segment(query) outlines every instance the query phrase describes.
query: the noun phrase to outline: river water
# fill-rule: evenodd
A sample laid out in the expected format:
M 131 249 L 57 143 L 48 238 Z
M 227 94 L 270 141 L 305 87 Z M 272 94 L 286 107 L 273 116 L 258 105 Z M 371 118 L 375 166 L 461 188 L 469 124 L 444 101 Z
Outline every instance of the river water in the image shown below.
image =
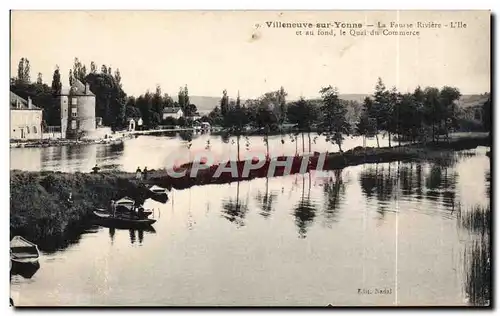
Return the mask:
M 11 295 L 16 305 L 42 305 L 85 306 L 90 305 L 249 306 L 404 305 L 468 305 L 471 297 L 471 245 L 479 239 L 478 234 L 462 224 L 462 220 L 473 207 L 489 207 L 489 182 L 490 162 L 484 146 L 435 163 L 401 163 L 365 164 L 323 174 L 316 173 L 254 180 L 222 185 L 208 185 L 172 192 L 166 205 L 147 199 L 145 208 L 154 208 L 154 231 L 120 230 L 91 226 L 63 249 L 42 253 L 39 269 L 31 277 L 11 276 Z M 68 148 L 12 149 L 12 169 L 87 170 L 96 163 L 117 165 L 122 170 L 132 170 L 143 165 L 158 167 L 163 159 L 159 149 L 176 150 L 180 145 L 169 139 L 149 136 L 126 141 L 118 150 L 109 146 L 79 147 L 77 153 Z M 214 140 L 212 146 L 221 152 L 232 144 L 220 144 Z M 203 135 L 192 143 L 201 148 L 206 140 Z M 27 155 L 24 164 L 18 160 Z M 277 137 L 276 147 L 282 144 Z M 287 149 L 296 152 L 294 145 Z
M 134 172 L 138 167 L 142 168 L 146 166 L 150 169 L 171 168 L 175 162 L 180 163 L 189 161 L 196 155 L 208 151 L 217 160 L 237 159 L 237 146 L 235 136 L 225 140 L 220 136 L 205 134 L 193 134 L 190 142 L 185 134 L 175 134 L 171 136 L 159 135 L 142 136 L 124 141 L 122 145 L 109 145 L 104 144 L 63 146 L 38 148 L 11 148 L 10 155 L 10 168 L 31 171 L 41 171 L 39 170 L 70 172 L 89 172 L 96 164 L 104 169 L 116 169 L 124 171 Z M 300 135 L 296 141 L 289 136 L 269 136 L 270 156 L 302 154 L 302 139 Z M 249 154 L 254 155 L 266 153 L 266 147 L 263 136 L 251 136 L 247 138 L 242 137 L 240 141 L 240 154 L 242 158 Z M 325 142 L 324 137 L 316 137 L 311 134 L 311 151 L 321 151 L 338 152 L 338 146 Z M 342 149 L 346 150 L 363 145 L 362 137 L 346 137 Z M 380 136 L 379 141 L 381 146 L 388 146 L 388 139 Z M 304 135 L 305 152 L 308 152 L 309 144 L 308 135 Z M 366 146 L 376 146 L 375 138 L 366 140 Z

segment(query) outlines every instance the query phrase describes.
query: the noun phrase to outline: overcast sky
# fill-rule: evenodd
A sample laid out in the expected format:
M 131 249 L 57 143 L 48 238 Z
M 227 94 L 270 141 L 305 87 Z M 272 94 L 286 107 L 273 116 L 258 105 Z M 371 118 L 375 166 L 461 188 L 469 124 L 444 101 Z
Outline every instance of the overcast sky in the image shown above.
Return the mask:
M 63 84 L 67 84 L 68 72 L 76 56 L 89 67 L 91 61 L 95 61 L 99 68 L 103 64 L 120 69 L 124 91 L 128 94 L 136 96 L 160 84 L 164 93 L 176 93 L 179 87 L 187 84 L 191 95 L 220 96 L 224 88 L 233 97 L 239 89 L 242 98 L 251 98 L 284 86 L 291 97 L 316 97 L 320 88 L 328 85 L 337 86 L 341 94 L 358 93 L 371 93 L 378 77 L 382 77 L 387 86 L 396 86 L 403 92 L 413 90 L 417 85 L 441 87 L 447 85 L 458 87 L 463 94 L 490 92 L 490 12 L 479 11 L 459 12 L 388 11 L 384 12 L 356 11 L 310 12 L 216 12 L 80 11 L 13 11 L 11 18 L 11 75 L 16 76 L 19 59 L 26 56 L 30 61 L 32 81 L 40 71 L 49 86 L 56 63 L 61 68 Z M 448 24 L 452 21 L 461 21 L 467 24 L 466 29 L 420 29 L 421 35 L 408 37 L 388 36 L 355 37 L 347 36 L 297 36 L 294 29 L 266 28 L 265 21 L 298 22 L 357 22 L 369 24 L 396 22 L 402 23 L 429 22 Z

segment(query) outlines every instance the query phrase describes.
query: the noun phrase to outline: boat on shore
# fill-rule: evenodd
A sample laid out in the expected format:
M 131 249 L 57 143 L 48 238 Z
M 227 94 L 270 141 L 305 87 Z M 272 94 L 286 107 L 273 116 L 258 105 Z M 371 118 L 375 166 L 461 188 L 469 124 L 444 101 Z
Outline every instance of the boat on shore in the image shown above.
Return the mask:
M 166 203 L 168 200 L 168 193 L 169 191 L 165 188 L 161 187 L 157 185 L 153 185 L 147 188 L 150 191 L 151 195 L 150 197 L 154 200 L 161 203 Z
M 113 226 L 119 228 L 142 228 L 150 226 L 156 222 L 155 219 L 144 218 L 140 218 L 136 216 L 132 215 L 119 214 L 116 216 L 114 216 L 108 212 L 103 212 L 94 210 L 93 213 L 97 220 L 106 225 Z
M 15 263 L 32 263 L 38 261 L 40 255 L 39 250 L 37 245 L 27 240 L 20 236 L 15 236 L 10 242 L 10 259 Z

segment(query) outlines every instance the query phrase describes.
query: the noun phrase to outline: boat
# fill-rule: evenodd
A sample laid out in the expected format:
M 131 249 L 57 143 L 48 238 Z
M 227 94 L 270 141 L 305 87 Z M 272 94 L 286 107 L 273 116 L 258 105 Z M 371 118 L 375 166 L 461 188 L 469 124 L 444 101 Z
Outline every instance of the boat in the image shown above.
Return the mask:
M 162 187 L 155 185 L 153 185 L 147 189 L 150 189 L 148 190 L 155 194 L 167 194 L 168 192 L 169 191 L 165 188 L 162 188 Z
M 37 245 L 27 240 L 20 236 L 15 236 L 10 242 L 10 257 L 13 262 L 22 263 L 26 263 L 35 262 L 39 259 L 40 253 L 39 255 L 39 250 Z
M 26 279 L 31 279 L 36 273 L 39 269 L 40 265 L 38 261 L 24 263 L 14 262 L 13 263 L 11 259 L 11 267 L 10 274 L 14 276 L 15 275 L 17 275 L 21 276 Z
M 103 212 L 94 210 L 94 214 L 96 218 L 106 225 L 117 227 L 126 228 L 136 228 L 147 227 L 155 223 L 157 220 L 146 218 L 138 218 L 135 216 L 128 216 L 124 214 L 120 214 L 116 216 L 114 216 L 108 212 Z
M 131 210 L 125 207 L 117 207 L 116 212 L 118 214 L 122 214 L 131 212 L 129 211 Z M 102 208 L 95 208 L 94 210 L 100 213 L 104 213 L 111 214 L 111 213 L 108 209 Z M 142 213 L 144 218 L 146 218 L 150 216 L 153 212 L 148 210 L 144 210 Z
M 152 193 L 151 196 L 152 199 L 161 203 L 166 203 L 168 200 L 168 191 L 167 189 L 156 185 L 153 185 L 147 189 Z
M 114 202 L 117 208 L 117 210 L 121 207 L 123 207 L 129 210 L 133 210 L 136 204 L 136 202 L 131 198 L 126 196 Z

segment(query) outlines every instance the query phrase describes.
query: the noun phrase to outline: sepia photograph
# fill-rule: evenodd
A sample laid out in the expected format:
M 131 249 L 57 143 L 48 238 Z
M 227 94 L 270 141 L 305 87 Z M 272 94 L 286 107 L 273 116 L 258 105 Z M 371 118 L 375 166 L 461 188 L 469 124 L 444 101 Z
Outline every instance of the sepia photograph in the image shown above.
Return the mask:
M 10 10 L 10 304 L 13 308 L 32 307 L 435 307 L 492 308 L 492 287 L 491 143 L 492 15 L 490 11 L 389 10 L 379 11 L 185 11 Z

